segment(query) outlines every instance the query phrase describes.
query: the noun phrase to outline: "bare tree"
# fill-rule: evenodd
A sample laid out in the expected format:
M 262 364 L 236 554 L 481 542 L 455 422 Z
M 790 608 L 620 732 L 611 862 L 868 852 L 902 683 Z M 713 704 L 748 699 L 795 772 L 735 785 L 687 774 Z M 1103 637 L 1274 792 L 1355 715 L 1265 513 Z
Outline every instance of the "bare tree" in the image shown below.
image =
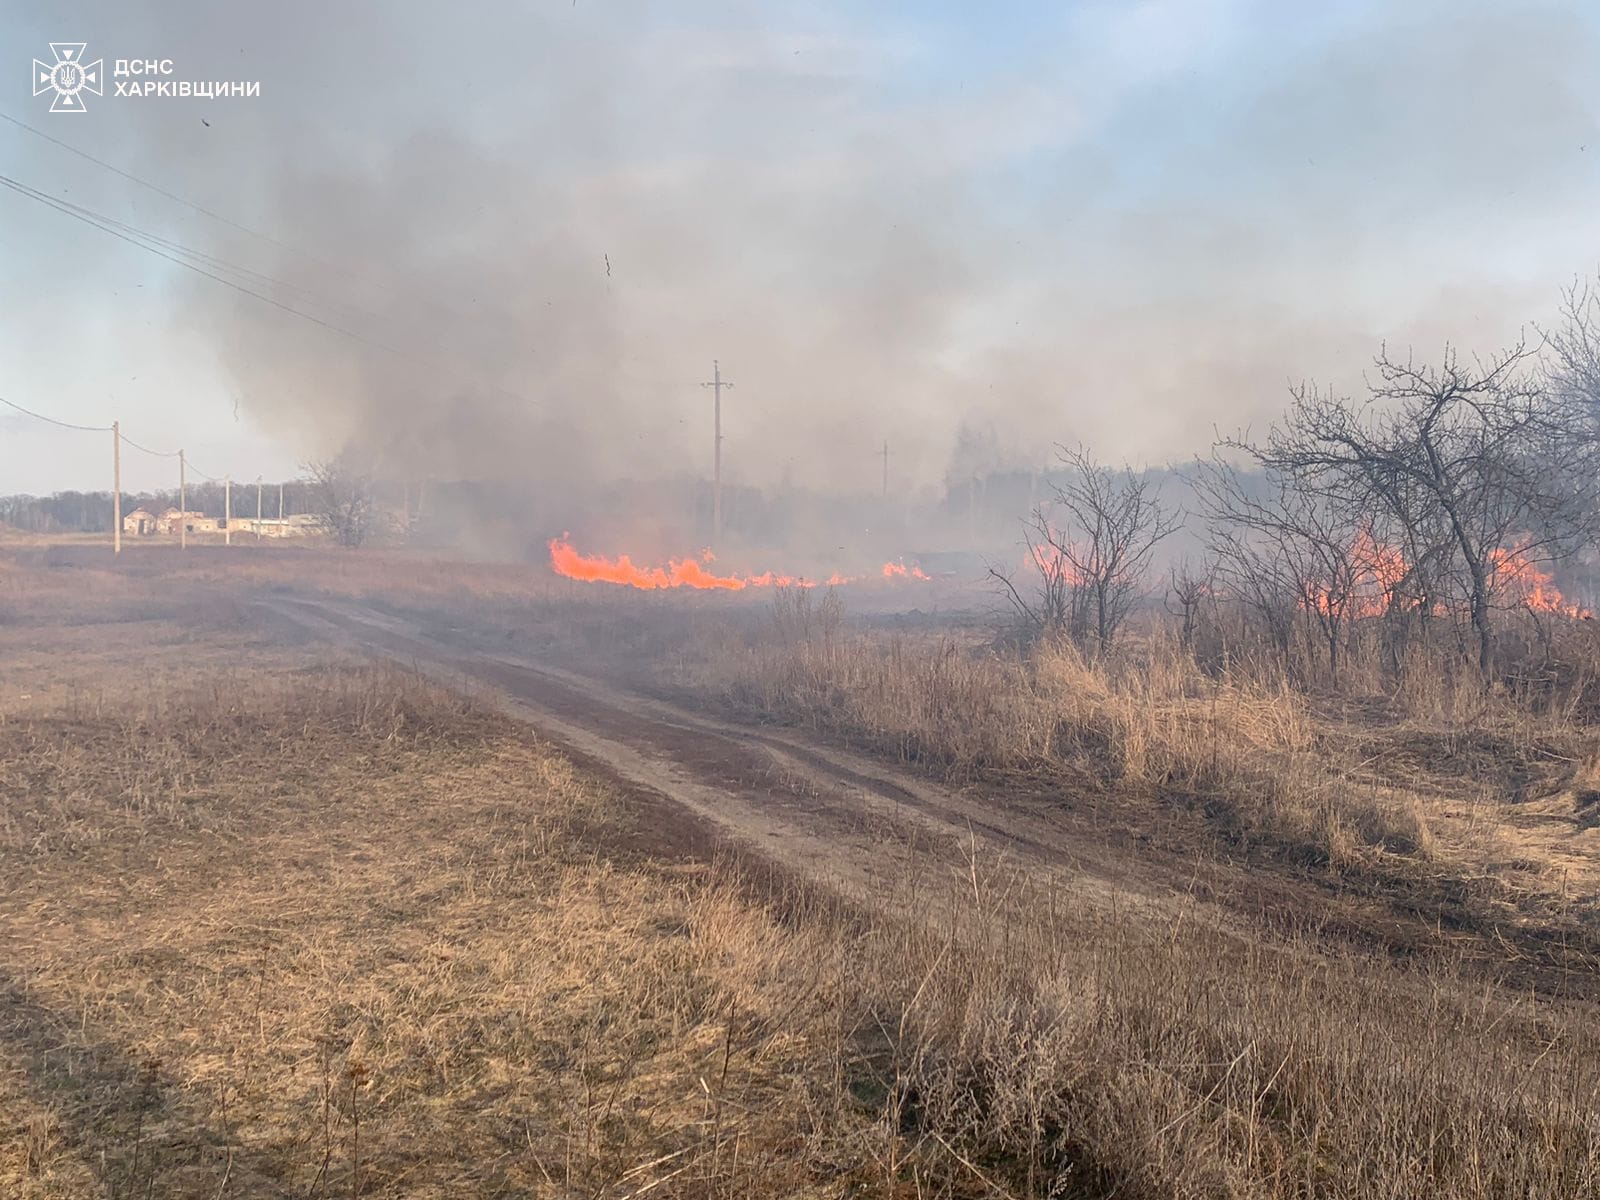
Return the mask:
M 1588 281 L 1577 281 L 1563 293 L 1560 325 L 1542 332 L 1548 352 L 1546 374 L 1548 384 L 1553 391 L 1568 398 L 1584 410 L 1596 427 L 1600 427 L 1600 291 Z
M 1311 387 L 1297 389 L 1292 411 L 1262 446 L 1235 439 L 1223 445 L 1245 452 L 1296 490 L 1392 526 L 1408 541 L 1413 563 L 1434 563 L 1466 608 L 1477 645 L 1477 665 L 1486 678 L 1493 674 L 1497 561 L 1514 541 L 1526 562 L 1548 564 L 1572 554 L 1596 529 L 1598 475 L 1592 417 L 1568 393 L 1549 387 L 1530 370 L 1530 352 L 1523 343 L 1487 361 L 1464 363 L 1448 348 L 1437 368 L 1379 354 L 1370 399 L 1362 408 Z
M 318 518 L 319 525 L 343 546 L 359 547 L 371 536 L 377 522 L 374 499 L 375 481 L 371 470 L 358 464 L 348 450 L 335 458 L 302 464 L 309 477 L 309 498 L 312 514 Z
M 1031 602 L 1007 577 L 996 572 L 1018 613 L 1038 632 L 1064 632 L 1093 655 L 1107 651 L 1139 596 L 1157 544 L 1180 528 L 1181 518 L 1160 501 L 1154 484 L 1125 466 L 1120 471 L 1096 463 L 1082 447 L 1073 450 L 1058 448 L 1058 459 L 1071 470 L 1070 482 L 1054 486 L 1052 498 L 1035 508 L 1025 534 L 1031 561 L 1038 570 L 1041 581 Z
M 1246 479 L 1233 464 L 1215 457 L 1199 464 L 1192 484 L 1206 514 L 1209 545 L 1233 591 L 1264 621 L 1288 668 L 1296 616 L 1305 624 L 1309 636 L 1322 645 L 1331 684 L 1338 685 L 1342 657 L 1356 619 L 1382 610 L 1375 550 L 1379 547 L 1368 518 L 1318 492 L 1296 487 L 1292 479 L 1270 467 L 1261 479 Z
M 1201 607 L 1213 594 L 1216 566 L 1214 561 L 1198 567 L 1185 559 L 1168 569 L 1167 609 L 1180 620 L 1180 644 L 1187 650 L 1193 649 Z

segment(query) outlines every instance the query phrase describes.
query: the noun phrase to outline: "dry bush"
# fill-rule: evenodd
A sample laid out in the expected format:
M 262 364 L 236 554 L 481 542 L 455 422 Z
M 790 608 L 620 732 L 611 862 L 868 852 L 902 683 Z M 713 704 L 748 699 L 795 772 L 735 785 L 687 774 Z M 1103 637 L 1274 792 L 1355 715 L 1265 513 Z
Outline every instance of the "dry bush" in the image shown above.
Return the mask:
M 1245 669 L 1207 673 L 1166 629 L 1150 632 L 1095 663 L 1063 638 L 1038 644 L 1025 654 L 973 638 L 884 636 L 845 627 L 837 600 L 803 591 L 776 596 L 770 621 L 744 635 L 708 643 L 700 660 L 683 664 L 677 678 L 693 688 L 718 694 L 731 706 L 779 720 L 808 725 L 961 779 L 986 771 L 1058 774 L 1077 785 L 1196 806 L 1229 838 L 1261 840 L 1313 861 L 1346 864 L 1381 850 L 1426 857 L 1435 843 L 1418 806 L 1371 788 L 1356 789 L 1330 764 L 1307 698 L 1280 673 Z
M 882 1044 L 877 1058 L 902 1156 L 944 1164 L 954 1178 L 1001 1180 L 1021 1195 L 1246 1196 L 1578 1196 L 1600 1181 L 1600 1082 L 1592 1025 L 1468 988 L 1447 977 L 1397 971 L 1303 946 L 1232 940 L 1201 922 L 1160 924 L 1117 910 L 1095 925 L 1000 874 L 909 929 L 880 926 L 862 947 L 862 978 Z

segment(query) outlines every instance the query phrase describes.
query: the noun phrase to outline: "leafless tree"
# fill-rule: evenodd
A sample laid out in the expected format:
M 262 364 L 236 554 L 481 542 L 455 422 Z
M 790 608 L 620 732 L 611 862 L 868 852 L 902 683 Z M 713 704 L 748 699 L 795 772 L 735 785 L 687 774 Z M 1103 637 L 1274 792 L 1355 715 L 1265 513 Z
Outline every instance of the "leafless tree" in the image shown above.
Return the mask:
M 1032 566 L 1038 569 L 1039 585 L 1030 600 L 1007 577 L 996 572 L 1017 611 L 1036 632 L 1064 632 L 1092 655 L 1107 651 L 1140 594 L 1157 545 L 1181 526 L 1180 517 L 1160 500 L 1154 484 L 1126 467 L 1118 470 L 1096 463 L 1084 448 L 1058 450 L 1058 458 L 1070 470 L 1069 482 L 1053 486 L 1053 496 L 1034 510 L 1025 535 Z
M 1599 482 L 1592 418 L 1569 393 L 1547 386 L 1533 369 L 1528 348 L 1523 343 L 1489 360 L 1465 363 L 1449 348 L 1437 367 L 1379 354 L 1369 402 L 1361 406 L 1312 387 L 1297 388 L 1290 413 L 1261 446 L 1236 438 L 1223 445 L 1246 454 L 1297 491 L 1320 498 L 1351 515 L 1375 519 L 1408 541 L 1412 563 L 1434 564 L 1466 608 L 1477 645 L 1476 662 L 1486 678 L 1493 674 L 1497 558 L 1514 542 L 1527 563 L 1548 564 L 1571 554 L 1595 533 Z
M 1232 464 L 1217 457 L 1199 464 L 1193 482 L 1206 516 L 1209 545 L 1231 589 L 1264 622 L 1286 663 L 1290 668 L 1294 625 L 1297 617 L 1325 652 L 1330 682 L 1338 684 L 1341 661 L 1353 623 L 1370 601 L 1376 606 L 1371 531 L 1354 510 L 1314 491 L 1301 489 L 1282 473 L 1269 468 L 1260 479 L 1248 479 Z
M 335 458 L 310 462 L 302 465 L 308 476 L 311 511 L 318 519 L 319 525 L 343 546 L 358 547 L 366 542 L 376 527 L 376 512 L 374 499 L 375 481 L 371 469 L 358 463 L 354 455 L 347 451 Z
M 1169 612 L 1180 619 L 1180 644 L 1187 650 L 1192 650 L 1202 605 L 1213 595 L 1216 565 L 1213 561 L 1197 566 L 1186 559 L 1170 567 L 1168 572 L 1167 607 Z
M 1579 280 L 1563 293 L 1560 323 L 1551 329 L 1542 331 L 1547 351 L 1546 377 L 1551 390 L 1567 397 L 1587 412 L 1593 425 L 1600 427 L 1600 291 L 1595 283 Z

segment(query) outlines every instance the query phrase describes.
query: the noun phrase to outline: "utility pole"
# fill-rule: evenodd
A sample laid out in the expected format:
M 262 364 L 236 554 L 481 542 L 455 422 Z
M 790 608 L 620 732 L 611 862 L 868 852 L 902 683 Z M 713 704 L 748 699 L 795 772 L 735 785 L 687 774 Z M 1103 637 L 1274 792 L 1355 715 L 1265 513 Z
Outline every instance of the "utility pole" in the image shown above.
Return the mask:
M 120 422 L 114 420 L 112 428 L 114 448 L 113 461 L 114 486 L 113 491 L 113 512 L 114 554 L 120 554 L 122 531 L 120 475 Z
M 882 453 L 882 486 L 883 496 L 887 498 L 889 487 L 889 447 L 887 439 L 883 442 Z
M 225 481 L 225 514 L 223 523 L 225 538 L 225 546 L 231 546 L 231 476 L 226 476 Z
M 262 536 L 261 517 L 262 519 L 262 478 L 258 475 L 257 479 L 256 498 L 257 502 L 256 507 L 256 516 L 255 529 L 257 536 L 257 542 L 260 543 Z
M 280 523 L 284 520 L 284 486 L 281 481 L 278 488 L 278 519 Z
M 720 548 L 722 529 L 721 441 L 720 399 L 723 388 L 731 388 L 735 385 L 721 379 L 719 362 L 714 359 L 714 379 L 710 382 L 703 382 L 700 386 L 713 388 L 714 394 L 714 469 L 713 492 L 713 548 Z
M 180 549 L 186 548 L 187 542 L 186 472 L 186 464 L 185 451 L 181 448 L 178 453 L 180 472 L 180 494 L 179 515 Z

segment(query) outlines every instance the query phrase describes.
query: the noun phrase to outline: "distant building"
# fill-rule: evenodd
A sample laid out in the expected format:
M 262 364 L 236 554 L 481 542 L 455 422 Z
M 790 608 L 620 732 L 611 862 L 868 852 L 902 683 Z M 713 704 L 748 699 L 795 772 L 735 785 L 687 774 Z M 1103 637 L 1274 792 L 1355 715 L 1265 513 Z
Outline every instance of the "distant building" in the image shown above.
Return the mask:
M 181 511 L 175 507 L 170 507 L 163 512 L 159 519 L 159 528 L 161 532 L 175 535 L 181 532 L 194 533 L 204 533 L 217 532 L 225 527 L 222 521 L 197 511 Z
M 233 525 L 235 533 L 256 534 L 266 538 L 279 538 L 307 536 L 320 532 L 319 518 L 311 514 L 295 514 L 280 518 L 235 518 Z
M 157 516 L 142 507 L 123 515 L 123 531 L 125 535 L 138 536 L 221 533 L 230 528 L 228 521 L 197 511 L 182 511 L 175 507 L 168 507 Z M 299 514 L 278 518 L 242 517 L 236 514 L 231 521 L 231 531 L 234 535 L 258 535 L 263 538 L 305 537 L 321 532 L 319 519 L 311 514 Z

